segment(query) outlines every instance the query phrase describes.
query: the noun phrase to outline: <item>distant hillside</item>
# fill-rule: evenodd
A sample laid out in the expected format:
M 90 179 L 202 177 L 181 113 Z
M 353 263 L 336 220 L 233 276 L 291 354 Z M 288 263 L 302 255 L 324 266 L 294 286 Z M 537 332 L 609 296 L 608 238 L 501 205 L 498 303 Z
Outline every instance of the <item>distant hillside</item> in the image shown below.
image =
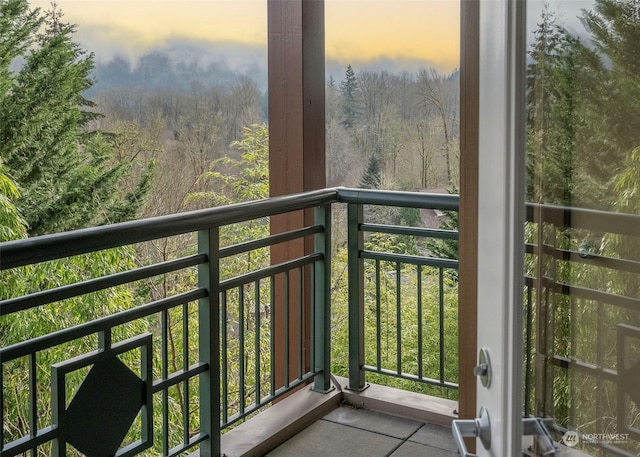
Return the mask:
M 226 87 L 235 83 L 241 76 L 250 78 L 263 93 L 267 88 L 267 47 L 254 46 L 232 42 L 215 42 L 180 39 L 173 39 L 160 46 L 149 49 L 139 57 L 124 57 L 130 55 L 130 50 L 121 50 L 113 49 L 96 51 L 96 67 L 93 73 L 96 83 L 87 95 L 117 87 L 144 87 L 148 89 L 171 89 L 188 90 L 196 81 L 205 87 L 219 86 Z M 370 61 L 363 61 L 356 59 L 348 61 L 327 60 L 325 67 L 327 76 L 339 81 L 343 79 L 347 65 L 351 64 L 356 72 L 365 71 L 386 72 L 396 74 L 404 72 L 415 73 L 422 69 L 435 66 L 430 62 L 411 59 L 380 58 Z
M 175 39 L 162 46 L 151 49 L 134 61 L 126 57 L 121 57 L 127 52 L 118 53 L 114 51 L 115 57 L 105 60 L 96 55 L 97 64 L 93 74 L 95 85 L 88 93 L 89 97 L 94 93 L 118 87 L 145 87 L 145 89 L 176 89 L 187 90 L 196 82 L 205 87 L 220 86 L 226 87 L 232 85 L 242 77 L 250 77 L 262 91 L 267 89 L 266 51 L 257 47 L 232 43 L 217 43 Z

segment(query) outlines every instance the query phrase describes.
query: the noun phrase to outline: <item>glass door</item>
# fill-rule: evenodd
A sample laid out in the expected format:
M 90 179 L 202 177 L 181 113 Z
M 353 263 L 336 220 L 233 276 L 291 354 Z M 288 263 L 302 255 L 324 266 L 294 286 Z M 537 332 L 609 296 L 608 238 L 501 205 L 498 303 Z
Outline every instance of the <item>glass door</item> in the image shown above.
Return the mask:
M 478 329 L 477 401 L 478 417 L 475 421 L 456 421 L 454 428 L 462 454 L 487 456 L 640 456 L 640 3 L 636 0 L 480 0 L 479 55 Z M 465 449 L 463 436 L 476 436 L 476 455 Z
M 640 454 L 640 184 L 640 3 L 632 0 L 527 1 L 525 132 L 526 186 L 524 333 L 525 350 L 524 379 L 524 415 L 541 418 L 562 452 L 572 450 L 595 456 L 636 456 Z M 525 449 L 532 455 L 543 455 L 534 441 L 525 439 Z

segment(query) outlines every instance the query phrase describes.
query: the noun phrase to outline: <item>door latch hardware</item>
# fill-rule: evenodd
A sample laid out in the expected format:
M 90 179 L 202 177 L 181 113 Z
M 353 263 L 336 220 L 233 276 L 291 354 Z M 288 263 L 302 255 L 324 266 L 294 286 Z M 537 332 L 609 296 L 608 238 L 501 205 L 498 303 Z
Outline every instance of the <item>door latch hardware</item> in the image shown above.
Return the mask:
M 481 348 L 478 355 L 478 365 L 474 368 L 473 372 L 475 376 L 479 377 L 482 385 L 488 388 L 491 383 L 491 365 L 488 350 L 485 348 Z
M 452 430 L 453 436 L 461 456 L 462 457 L 477 457 L 477 455 L 470 453 L 467 449 L 463 438 L 479 438 L 485 449 L 489 449 L 491 444 L 491 431 L 489 415 L 488 411 L 483 407 L 481 407 L 478 418 L 467 420 L 452 420 Z

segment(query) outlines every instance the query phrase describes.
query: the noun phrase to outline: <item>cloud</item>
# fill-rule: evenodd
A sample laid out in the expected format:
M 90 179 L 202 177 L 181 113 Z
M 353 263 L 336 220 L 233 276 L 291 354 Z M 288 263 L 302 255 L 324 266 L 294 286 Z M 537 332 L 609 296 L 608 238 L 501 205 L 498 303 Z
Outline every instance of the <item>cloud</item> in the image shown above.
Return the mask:
M 76 39 L 84 49 L 95 54 L 95 60 L 98 62 L 105 62 L 111 60 L 117 56 L 122 56 L 132 61 L 136 60 L 148 50 L 150 44 L 139 33 L 133 30 L 122 27 L 116 27 L 108 25 L 99 25 L 99 26 L 79 28 L 76 32 Z
M 266 67 L 267 55 L 266 45 L 251 44 L 233 41 L 217 41 L 205 39 L 196 39 L 180 35 L 168 36 L 160 40 L 150 41 L 135 31 L 118 26 L 103 25 L 79 30 L 76 35 L 77 40 L 85 50 L 94 53 L 96 62 L 100 64 L 106 63 L 117 57 L 123 57 L 134 66 L 137 60 L 144 55 L 159 52 L 167 56 L 174 62 L 195 63 L 205 67 L 213 63 L 223 63 L 234 71 L 243 73 L 257 64 Z

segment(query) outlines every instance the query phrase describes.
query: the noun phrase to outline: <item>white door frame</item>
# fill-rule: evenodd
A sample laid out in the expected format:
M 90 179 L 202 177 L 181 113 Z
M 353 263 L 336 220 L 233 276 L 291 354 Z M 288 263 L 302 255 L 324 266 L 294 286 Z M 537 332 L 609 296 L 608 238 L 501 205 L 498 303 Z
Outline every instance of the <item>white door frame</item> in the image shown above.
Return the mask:
M 477 346 L 488 350 L 491 362 L 491 383 L 487 388 L 477 382 L 477 409 L 484 407 L 489 413 L 491 432 L 491 446 L 487 451 L 478 440 L 476 453 L 480 456 L 505 457 L 522 455 L 522 384 L 523 334 L 522 330 L 524 185 L 524 99 L 525 41 L 526 35 L 525 0 L 480 0 L 479 117 L 478 266 L 478 295 Z

